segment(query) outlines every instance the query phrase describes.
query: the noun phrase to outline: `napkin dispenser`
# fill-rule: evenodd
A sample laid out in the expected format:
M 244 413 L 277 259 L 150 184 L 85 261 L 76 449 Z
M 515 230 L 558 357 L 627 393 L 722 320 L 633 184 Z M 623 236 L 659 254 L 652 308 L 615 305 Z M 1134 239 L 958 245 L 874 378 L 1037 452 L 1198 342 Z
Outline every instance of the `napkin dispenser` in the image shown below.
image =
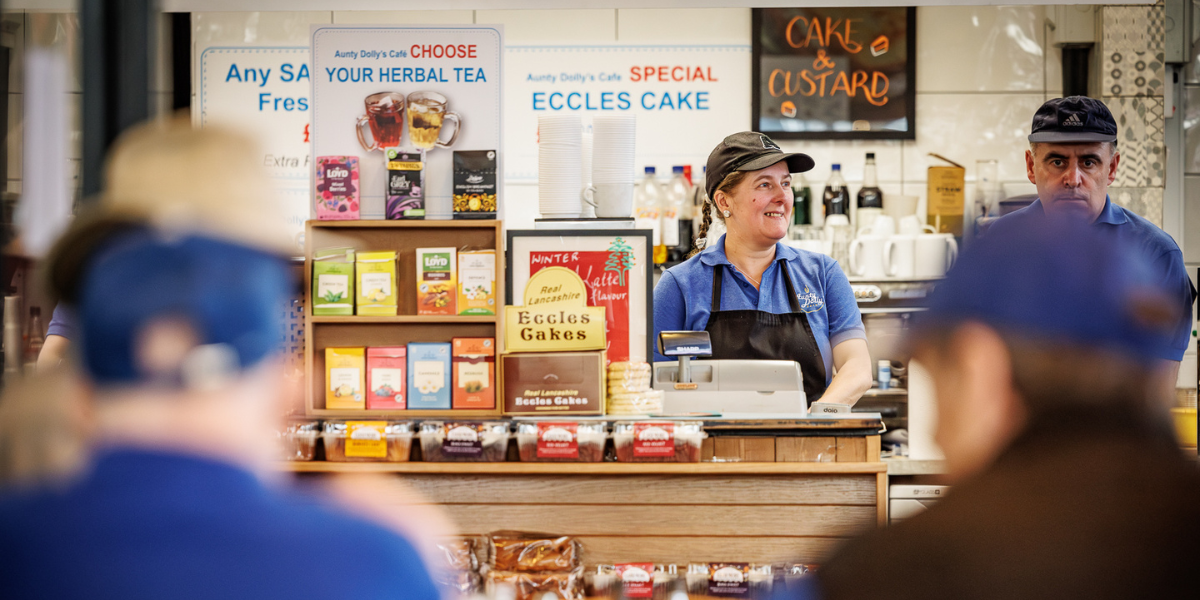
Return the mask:
M 664 413 L 708 412 L 719 413 L 794 414 L 801 417 L 808 412 L 800 365 L 794 361 L 725 359 L 721 360 L 694 360 L 694 356 L 711 356 L 711 344 L 707 332 L 663 331 L 659 337 L 659 350 L 661 355 L 679 357 L 678 361 L 654 362 L 654 388 L 664 391 Z

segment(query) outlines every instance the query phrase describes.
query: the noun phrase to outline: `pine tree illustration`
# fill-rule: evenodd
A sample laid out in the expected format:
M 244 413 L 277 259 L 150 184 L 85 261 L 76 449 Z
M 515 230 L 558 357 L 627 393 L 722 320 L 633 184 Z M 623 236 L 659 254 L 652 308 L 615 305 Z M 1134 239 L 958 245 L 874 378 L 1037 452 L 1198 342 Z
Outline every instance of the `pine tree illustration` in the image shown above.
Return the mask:
M 625 273 L 635 265 L 636 261 L 631 247 L 620 237 L 616 237 L 608 250 L 609 255 L 605 268 L 606 271 L 615 271 L 618 275 L 618 285 L 625 286 Z

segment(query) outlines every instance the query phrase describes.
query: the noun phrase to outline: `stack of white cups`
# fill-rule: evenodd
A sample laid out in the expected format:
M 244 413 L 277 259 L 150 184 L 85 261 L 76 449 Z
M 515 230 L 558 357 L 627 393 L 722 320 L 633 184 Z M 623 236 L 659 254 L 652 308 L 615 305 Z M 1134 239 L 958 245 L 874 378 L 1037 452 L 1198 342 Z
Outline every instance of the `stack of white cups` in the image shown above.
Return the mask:
M 584 201 L 595 207 L 596 216 L 604 218 L 629 218 L 632 214 L 635 169 L 634 164 L 636 128 L 636 118 L 632 115 L 605 115 L 593 117 L 592 176 L 592 185 L 584 192 Z
M 539 209 L 543 218 L 579 218 L 581 211 L 580 203 L 582 152 L 582 118 L 576 114 L 539 116 Z

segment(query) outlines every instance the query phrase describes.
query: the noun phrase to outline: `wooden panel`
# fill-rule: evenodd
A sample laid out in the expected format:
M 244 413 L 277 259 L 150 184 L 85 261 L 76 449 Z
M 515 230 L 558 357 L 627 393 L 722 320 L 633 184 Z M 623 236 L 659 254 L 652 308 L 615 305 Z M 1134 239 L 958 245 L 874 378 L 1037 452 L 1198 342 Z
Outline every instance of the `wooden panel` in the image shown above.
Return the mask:
M 710 437 L 705 437 L 702 442 L 701 453 L 701 461 L 706 462 L 712 461 L 714 456 L 714 438 Z
M 775 441 L 773 437 L 723 437 L 715 437 L 714 444 L 714 459 L 719 460 L 751 462 L 775 462 Z
M 748 463 L 744 462 L 702 463 L 537 463 L 511 462 L 487 463 L 445 463 L 423 462 L 381 463 L 281 462 L 277 463 L 279 469 L 299 472 L 405 473 L 540 475 L 564 474 L 581 476 L 614 475 L 630 476 L 651 474 L 712 476 L 719 475 L 829 475 L 834 474 L 887 473 L 887 465 L 881 462 L 841 463 Z
M 837 438 L 833 437 L 776 437 L 776 462 L 835 462 L 837 458 Z
M 867 443 L 865 437 L 837 437 L 837 462 L 865 462 L 867 458 Z
M 553 532 L 564 535 L 645 536 L 812 536 L 845 537 L 873 528 L 877 522 L 877 508 L 872 506 L 679 506 L 571 505 L 544 504 L 536 505 L 447 504 L 442 506 L 463 532 L 478 533 L 506 529 Z
M 867 444 L 866 460 L 869 462 L 877 462 L 881 460 L 881 441 L 880 436 L 876 435 L 872 436 L 867 436 L 866 440 Z
M 888 500 L 888 475 L 885 473 L 876 474 L 877 482 L 876 486 L 877 494 L 877 522 L 880 527 L 886 526 L 888 522 L 888 511 L 889 507 Z
M 776 564 L 785 563 L 822 563 L 846 538 L 826 537 L 668 537 L 582 536 L 581 540 L 584 546 L 584 560 L 588 565 L 641 561 L 682 565 L 694 562 L 747 562 Z
M 870 474 L 834 476 L 735 476 L 717 475 L 701 477 L 697 476 L 546 476 L 466 475 L 458 476 L 413 474 L 403 478 L 435 503 L 545 504 L 551 497 L 556 504 L 674 505 L 709 505 L 875 505 L 877 501 L 876 477 Z

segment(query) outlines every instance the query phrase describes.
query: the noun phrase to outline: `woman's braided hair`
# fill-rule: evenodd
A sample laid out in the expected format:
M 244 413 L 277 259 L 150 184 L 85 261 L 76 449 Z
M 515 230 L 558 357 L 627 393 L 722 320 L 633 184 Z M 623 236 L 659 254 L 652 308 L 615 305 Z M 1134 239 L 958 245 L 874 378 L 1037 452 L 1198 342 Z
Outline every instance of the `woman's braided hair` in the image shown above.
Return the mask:
M 717 218 L 724 222 L 724 216 L 716 209 L 715 202 L 705 194 L 701 209 L 702 213 L 701 225 L 696 237 L 693 241 L 693 250 L 688 254 L 689 258 L 704 249 L 709 229 L 711 225 L 713 212 L 717 212 Z M 717 187 L 716 191 L 722 191 L 728 194 L 748 175 L 748 171 L 733 171 L 726 176 Z

